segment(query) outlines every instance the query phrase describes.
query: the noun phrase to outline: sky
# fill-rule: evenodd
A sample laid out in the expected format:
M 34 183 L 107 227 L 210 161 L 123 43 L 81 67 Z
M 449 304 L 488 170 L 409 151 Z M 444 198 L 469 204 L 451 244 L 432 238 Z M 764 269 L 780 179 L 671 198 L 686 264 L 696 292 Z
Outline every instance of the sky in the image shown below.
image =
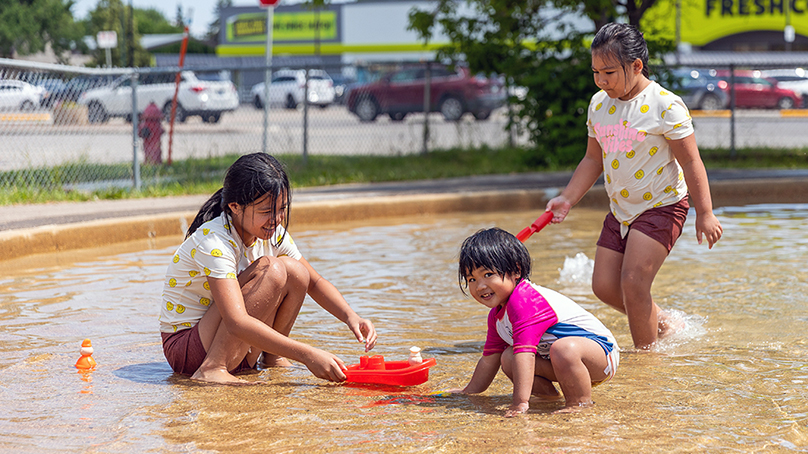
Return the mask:
M 216 4 L 216 0 L 122 0 L 127 5 L 131 2 L 135 8 L 145 9 L 154 8 L 161 12 L 170 21 L 175 20 L 178 4 L 182 7 L 184 14 L 188 15 L 191 9 L 193 10 L 189 30 L 191 35 L 195 37 L 201 37 L 207 32 L 208 26 L 214 19 L 214 11 Z M 72 10 L 74 16 L 77 20 L 86 18 L 91 10 L 95 9 L 99 0 L 77 0 Z M 233 0 L 233 6 L 259 6 L 259 0 Z

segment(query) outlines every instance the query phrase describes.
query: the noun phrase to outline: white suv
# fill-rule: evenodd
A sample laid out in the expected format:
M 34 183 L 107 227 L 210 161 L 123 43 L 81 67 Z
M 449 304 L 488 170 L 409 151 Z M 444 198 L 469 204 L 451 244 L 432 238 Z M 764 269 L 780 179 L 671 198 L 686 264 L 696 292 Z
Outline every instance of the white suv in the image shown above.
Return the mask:
M 176 120 L 183 123 L 188 116 L 200 116 L 205 123 L 216 123 L 220 120 L 222 113 L 235 110 L 239 104 L 237 91 L 232 82 L 221 77 L 211 78 L 220 80 L 206 80 L 210 77 L 198 78 L 192 71 L 182 71 L 177 97 Z M 79 103 L 86 105 L 88 109 L 88 118 L 91 123 L 105 122 L 111 117 L 124 117 L 127 121 L 131 121 L 132 109 L 132 96 L 131 77 L 126 75 L 120 77 L 110 85 L 90 90 L 81 95 Z M 144 75 L 138 82 L 137 91 L 137 102 L 138 110 L 141 114 L 150 102 L 155 102 L 163 111 L 165 118 L 169 119 L 175 88 L 176 73 L 156 73 Z
M 306 82 L 306 70 L 292 70 L 284 69 L 272 73 L 269 96 L 271 105 L 282 105 L 289 109 L 293 109 L 303 102 Z M 324 70 L 309 70 L 308 91 L 308 104 L 325 108 L 335 101 L 335 91 L 332 79 Z M 252 87 L 251 98 L 254 105 L 257 109 L 262 109 L 265 104 L 265 84 L 262 82 Z

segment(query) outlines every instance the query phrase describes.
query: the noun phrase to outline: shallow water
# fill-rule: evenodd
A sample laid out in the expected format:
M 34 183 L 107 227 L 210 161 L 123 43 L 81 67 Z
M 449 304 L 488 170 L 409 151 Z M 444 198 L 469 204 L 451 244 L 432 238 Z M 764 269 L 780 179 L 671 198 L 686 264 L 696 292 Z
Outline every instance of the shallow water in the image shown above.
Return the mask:
M 199 385 L 171 373 L 162 356 L 156 321 L 164 269 L 180 238 L 121 245 L 116 251 L 77 251 L 44 258 L 0 263 L 4 278 L 0 279 L 0 450 L 7 452 L 241 452 L 598 452 L 808 452 L 808 237 L 804 230 L 808 206 L 773 205 L 718 210 L 726 235 L 712 250 L 696 244 L 692 218 L 653 286 L 657 302 L 684 319 L 686 330 L 662 342 L 653 353 L 633 351 L 625 317 L 598 302 L 589 289 L 590 265 L 603 212 L 575 209 L 564 224 L 550 226 L 527 241 L 534 259 L 533 281 L 568 294 L 601 319 L 613 331 L 624 350 L 616 379 L 594 390 L 595 407 L 575 414 L 552 414 L 562 404 L 533 402 L 527 416 L 511 419 L 501 417 L 511 400 L 511 384 L 501 373 L 487 392 L 478 396 L 427 397 L 428 392 L 465 385 L 481 353 L 487 309 L 460 293 L 456 277 L 457 249 L 463 238 L 480 228 L 496 225 L 516 233 L 539 213 L 532 212 L 414 218 L 332 226 L 294 232 L 297 243 L 315 267 L 339 287 L 358 312 L 374 321 L 381 339 L 374 352 L 392 360 L 405 359 L 409 346 L 421 346 L 423 356 L 438 359 L 426 384 L 410 388 L 362 387 L 330 384 L 312 377 L 303 366 L 263 371 L 245 376 L 261 386 L 233 387 Z M 291 335 L 295 338 L 333 352 L 355 364 L 363 351 L 344 326 L 308 300 Z M 98 369 L 79 374 L 74 367 L 83 338 L 92 338 Z

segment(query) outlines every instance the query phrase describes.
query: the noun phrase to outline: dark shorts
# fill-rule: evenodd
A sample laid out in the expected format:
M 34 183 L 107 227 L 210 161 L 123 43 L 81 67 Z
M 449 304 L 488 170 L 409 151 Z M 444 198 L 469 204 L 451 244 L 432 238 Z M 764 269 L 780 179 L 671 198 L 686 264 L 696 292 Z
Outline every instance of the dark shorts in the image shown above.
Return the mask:
M 629 231 L 636 230 L 661 243 L 670 252 L 674 244 L 681 234 L 689 208 L 689 204 L 686 197 L 676 204 L 649 209 L 636 218 L 629 227 Z M 605 218 L 602 231 L 597 245 L 620 253 L 625 253 L 628 233 L 624 239 L 620 233 L 620 224 L 611 212 Z
M 198 324 L 189 329 L 185 329 L 174 333 L 161 333 L 164 354 L 170 366 L 176 373 L 189 376 L 193 375 L 201 365 L 207 354 L 201 341 L 198 330 Z M 230 373 L 236 373 L 256 368 L 250 365 L 245 358 L 235 369 L 230 371 Z

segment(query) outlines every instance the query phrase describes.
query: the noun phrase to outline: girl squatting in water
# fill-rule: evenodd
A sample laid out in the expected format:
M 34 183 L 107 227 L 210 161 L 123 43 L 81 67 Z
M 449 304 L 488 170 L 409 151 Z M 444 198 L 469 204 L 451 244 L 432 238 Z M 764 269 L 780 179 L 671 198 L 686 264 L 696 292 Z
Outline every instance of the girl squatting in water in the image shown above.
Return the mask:
M 186 238 L 176 251 L 166 273 L 161 305 L 160 326 L 165 356 L 174 371 L 200 381 L 220 383 L 247 383 L 232 374 L 256 368 L 262 354 L 264 366 L 289 366 L 287 358 L 303 363 L 317 377 L 332 381 L 345 381 L 344 364 L 336 355 L 288 338 L 307 293 L 324 309 L 346 324 L 355 337 L 365 344 L 365 351 L 372 349 L 377 337 L 373 324 L 355 313 L 333 284 L 318 274 L 302 255 L 287 231 L 290 208 L 290 187 L 288 178 L 280 162 L 268 154 L 256 153 L 240 157 L 227 171 L 223 185 L 202 207 L 188 230 Z

